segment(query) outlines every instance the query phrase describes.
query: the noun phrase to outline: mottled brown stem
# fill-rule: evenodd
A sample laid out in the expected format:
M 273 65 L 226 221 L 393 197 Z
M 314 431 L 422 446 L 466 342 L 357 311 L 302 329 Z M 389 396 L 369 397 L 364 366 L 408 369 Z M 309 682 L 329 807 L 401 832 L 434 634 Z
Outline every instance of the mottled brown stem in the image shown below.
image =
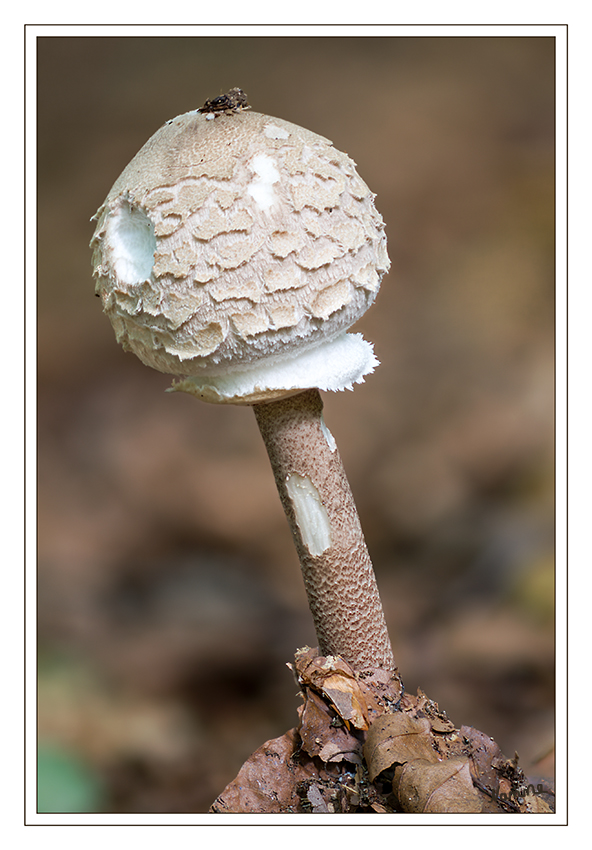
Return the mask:
M 377 666 L 392 671 L 395 666 L 389 637 L 373 570 L 353 498 L 338 451 L 322 417 L 323 403 L 318 390 L 308 390 L 288 398 L 253 405 L 258 424 L 268 452 L 281 500 L 292 531 L 299 556 L 305 585 L 322 655 L 341 655 L 358 673 Z

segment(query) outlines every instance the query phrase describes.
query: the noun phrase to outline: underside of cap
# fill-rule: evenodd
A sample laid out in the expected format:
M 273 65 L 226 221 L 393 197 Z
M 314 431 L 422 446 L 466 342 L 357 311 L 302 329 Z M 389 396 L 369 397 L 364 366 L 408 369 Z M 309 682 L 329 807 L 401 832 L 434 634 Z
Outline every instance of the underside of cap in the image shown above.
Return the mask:
M 191 377 L 173 383 L 168 392 L 185 392 L 211 403 L 225 403 L 250 405 L 289 396 L 313 387 L 328 391 L 340 391 L 353 388 L 354 384 L 363 382 L 365 376 L 371 373 L 380 364 L 373 352 L 372 344 L 363 339 L 362 335 L 344 333 L 336 338 L 293 356 L 278 357 L 264 361 L 253 367 L 233 370 L 222 375 Z

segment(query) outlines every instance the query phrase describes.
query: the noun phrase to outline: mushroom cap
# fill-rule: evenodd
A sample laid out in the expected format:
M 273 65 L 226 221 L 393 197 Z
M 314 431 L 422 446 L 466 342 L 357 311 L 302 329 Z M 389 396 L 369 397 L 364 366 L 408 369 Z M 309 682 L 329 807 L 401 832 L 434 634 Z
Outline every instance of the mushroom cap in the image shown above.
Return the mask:
M 309 388 L 343 389 L 362 379 L 377 363 L 370 344 L 346 331 L 374 301 L 383 275 L 389 268 L 384 224 L 374 205 L 374 196 L 356 171 L 354 162 L 323 137 L 291 123 L 254 112 L 212 115 L 193 110 L 167 122 L 153 135 L 121 174 L 95 216 L 98 222 L 91 242 L 96 289 L 120 343 L 146 364 L 162 372 L 187 378 L 173 388 L 191 392 L 209 401 L 251 403 Z

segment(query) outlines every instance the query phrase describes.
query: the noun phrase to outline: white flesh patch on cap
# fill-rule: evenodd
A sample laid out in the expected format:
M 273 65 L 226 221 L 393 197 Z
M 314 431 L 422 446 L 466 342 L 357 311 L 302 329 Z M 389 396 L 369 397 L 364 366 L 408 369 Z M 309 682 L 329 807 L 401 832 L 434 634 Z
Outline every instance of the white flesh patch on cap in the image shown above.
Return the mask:
M 133 285 L 149 279 L 154 265 L 154 254 L 156 247 L 156 238 L 152 222 L 142 210 L 132 206 L 128 203 L 124 203 L 110 215 L 107 224 L 106 241 L 112 251 L 112 260 L 115 274 L 119 281 L 129 285 Z
M 271 122 L 264 125 L 263 130 L 265 136 L 272 139 L 285 139 L 289 138 L 290 133 L 285 127 L 281 127 L 273 122 Z
M 276 195 L 272 185 L 280 180 L 280 176 L 277 168 L 272 158 L 265 154 L 259 154 L 250 161 L 249 167 L 256 175 L 247 188 L 247 192 L 251 195 L 257 206 L 265 212 L 276 202 Z
M 331 529 L 328 515 L 316 488 L 308 477 L 304 477 L 296 473 L 292 473 L 286 480 L 286 488 L 294 510 L 296 520 L 303 542 L 312 557 L 318 557 L 331 547 Z

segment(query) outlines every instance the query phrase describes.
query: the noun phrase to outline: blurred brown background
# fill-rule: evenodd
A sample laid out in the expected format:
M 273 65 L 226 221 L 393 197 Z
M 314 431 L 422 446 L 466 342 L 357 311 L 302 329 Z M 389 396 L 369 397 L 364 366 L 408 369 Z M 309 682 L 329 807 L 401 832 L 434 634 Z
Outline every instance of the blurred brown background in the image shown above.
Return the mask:
M 292 121 L 326 136 L 354 158 L 386 222 L 392 266 L 375 306 L 355 328 L 373 342 L 382 367 L 354 392 L 325 396 L 325 414 L 347 468 L 381 588 L 398 664 L 408 691 L 421 687 L 459 724 L 473 725 L 494 737 L 508 757 L 517 751 L 530 774 L 550 774 L 553 737 L 554 663 L 553 605 L 554 45 L 553 38 L 373 38 L 355 37 L 183 38 L 43 37 L 38 40 L 39 316 L 39 722 L 43 789 L 54 789 L 45 811 L 203 812 L 255 748 L 296 724 L 297 689 L 286 666 L 297 646 L 316 643 L 295 553 L 251 409 L 204 405 L 187 396 L 164 394 L 171 381 L 122 352 L 93 292 L 88 245 L 93 229 L 90 219 L 124 166 L 161 123 L 237 85 L 245 90 L 254 109 Z M 86 798 L 73 800 L 71 787 L 88 789 Z

